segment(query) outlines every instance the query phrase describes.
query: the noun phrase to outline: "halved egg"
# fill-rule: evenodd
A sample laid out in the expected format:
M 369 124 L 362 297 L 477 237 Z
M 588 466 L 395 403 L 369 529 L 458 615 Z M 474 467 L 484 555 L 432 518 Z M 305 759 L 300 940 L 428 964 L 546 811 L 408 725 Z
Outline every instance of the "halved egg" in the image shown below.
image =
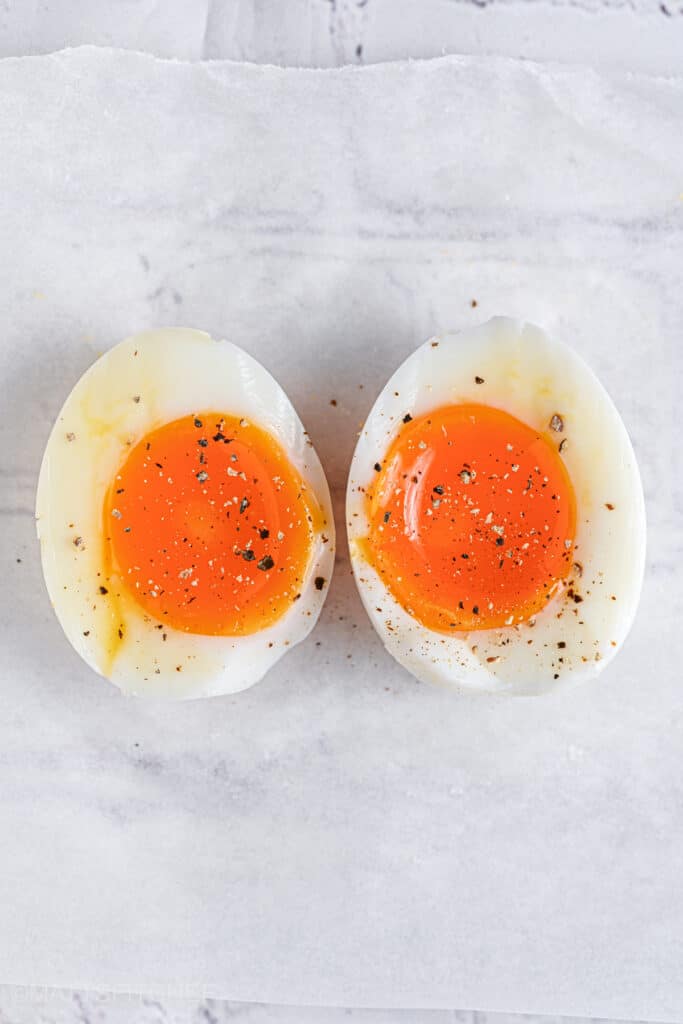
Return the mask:
M 37 522 L 45 580 L 56 614 L 70 642 L 90 666 L 129 694 L 185 698 L 237 692 L 255 683 L 288 650 L 308 635 L 322 608 L 334 562 L 334 527 L 327 484 L 314 448 L 285 392 L 258 362 L 236 346 L 190 329 L 159 329 L 137 334 L 108 351 L 84 374 L 65 402 L 46 446 L 37 492 Z
M 625 639 L 636 610 L 643 577 L 646 532 L 643 493 L 634 452 L 619 413 L 593 373 L 573 351 L 534 326 L 497 317 L 481 327 L 428 341 L 408 358 L 382 390 L 362 430 L 351 467 L 347 498 L 348 529 L 352 564 L 363 604 L 389 652 L 416 677 L 465 689 L 538 693 L 565 682 L 594 676 L 609 663 Z

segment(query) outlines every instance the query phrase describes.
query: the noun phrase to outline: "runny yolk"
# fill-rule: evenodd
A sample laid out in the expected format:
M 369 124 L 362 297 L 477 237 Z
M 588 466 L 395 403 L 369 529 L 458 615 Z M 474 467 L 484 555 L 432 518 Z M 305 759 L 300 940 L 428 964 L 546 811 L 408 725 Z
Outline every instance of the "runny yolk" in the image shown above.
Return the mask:
M 311 555 L 314 526 L 320 514 L 314 499 L 279 444 L 267 432 L 244 420 L 210 411 L 174 420 L 150 432 L 131 449 L 110 487 L 105 503 L 104 518 L 112 568 L 143 609 L 157 620 L 181 631 L 210 635 L 249 635 L 275 622 L 298 597 Z
M 369 534 L 364 543 L 365 554 L 400 605 L 427 628 L 443 632 L 508 626 L 530 618 L 545 606 L 571 568 L 575 528 L 575 499 L 572 485 L 556 443 L 502 410 L 478 404 L 446 406 L 407 422 L 389 448 L 383 464 L 375 466 L 375 478 L 366 495 Z

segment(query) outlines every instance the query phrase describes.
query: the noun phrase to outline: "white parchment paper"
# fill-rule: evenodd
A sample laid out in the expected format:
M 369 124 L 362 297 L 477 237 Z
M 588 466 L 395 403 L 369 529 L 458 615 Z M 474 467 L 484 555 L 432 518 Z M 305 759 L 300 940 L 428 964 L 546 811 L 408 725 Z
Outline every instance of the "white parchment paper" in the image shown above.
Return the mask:
M 390 1006 L 454 1006 L 675 1020 L 683 1015 L 683 687 L 681 683 L 681 353 L 683 313 L 683 82 L 463 58 L 318 73 L 220 63 L 190 65 L 119 52 L 87 49 L 0 63 L 0 566 L 0 979 L 7 983 L 221 995 L 232 999 Z M 358 426 L 396 363 L 429 334 L 481 321 L 496 312 L 527 317 L 572 344 L 591 362 L 620 406 L 641 462 L 649 507 L 649 565 L 641 612 L 626 648 L 597 684 L 544 699 L 462 699 L 415 683 L 385 655 L 354 593 L 342 537 L 336 577 L 318 630 L 256 688 L 236 697 L 178 706 L 125 701 L 82 664 L 63 639 L 42 586 L 32 512 L 36 473 L 52 420 L 76 377 L 108 346 L 139 327 L 183 323 L 231 338 L 261 359 L 287 389 L 316 443 L 336 498 L 339 527 L 346 474 Z

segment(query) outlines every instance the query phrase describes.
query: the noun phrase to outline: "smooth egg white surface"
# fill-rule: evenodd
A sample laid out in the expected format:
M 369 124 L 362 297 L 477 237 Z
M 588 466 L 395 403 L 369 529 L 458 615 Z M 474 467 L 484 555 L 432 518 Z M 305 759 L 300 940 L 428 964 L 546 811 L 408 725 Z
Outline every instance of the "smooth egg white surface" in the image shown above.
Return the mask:
M 347 522 L 352 565 L 360 595 L 369 616 L 389 652 L 417 678 L 461 689 L 538 694 L 569 682 L 593 677 L 609 663 L 624 642 L 636 612 L 643 578 L 646 531 L 643 491 L 634 452 L 620 415 L 595 375 L 575 352 L 530 324 L 500 317 L 469 331 L 433 338 L 416 350 L 397 370 L 378 397 L 361 432 L 351 467 L 347 495 Z M 577 515 L 574 556 L 581 569 L 573 585 L 582 602 L 577 604 L 564 587 L 531 622 L 503 628 L 445 634 L 430 630 L 413 618 L 397 601 L 363 554 L 361 542 L 369 533 L 364 494 L 407 413 L 415 418 L 443 405 L 475 402 L 502 409 L 548 437 L 551 417 L 558 412 L 564 421 L 562 455 L 576 493 Z
M 80 379 L 64 404 L 47 443 L 38 484 L 36 512 L 44 575 L 53 607 L 70 642 L 88 664 L 128 694 L 182 699 L 238 692 L 258 681 L 284 654 L 308 635 L 319 617 L 333 569 L 335 535 L 328 485 L 314 448 L 284 390 L 260 364 L 237 346 L 192 329 L 169 328 L 142 332 L 118 344 L 99 359 Z M 103 507 L 108 489 L 129 448 L 152 429 L 201 409 L 213 409 L 244 418 L 269 432 L 278 441 L 320 507 L 322 527 L 316 530 L 300 597 L 272 626 L 246 636 L 204 636 L 164 627 L 164 643 L 156 621 L 129 595 L 99 594 L 96 584 L 103 573 Z M 124 638 L 117 637 L 117 625 L 123 616 L 125 622 Z M 324 590 L 314 584 L 321 577 L 325 580 Z M 75 535 L 83 542 L 76 548 Z

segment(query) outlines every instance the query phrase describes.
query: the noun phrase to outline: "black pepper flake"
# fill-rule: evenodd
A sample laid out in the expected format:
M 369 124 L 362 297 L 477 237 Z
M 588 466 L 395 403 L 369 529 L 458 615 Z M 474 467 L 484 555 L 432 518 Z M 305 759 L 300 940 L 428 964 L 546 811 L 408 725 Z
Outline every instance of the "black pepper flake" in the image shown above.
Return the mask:
M 274 567 L 274 559 L 269 555 L 265 555 L 257 564 L 257 568 L 262 571 L 268 571 Z
M 116 494 L 119 494 L 124 493 L 124 488 L 120 488 L 116 490 Z
M 202 447 L 207 447 L 208 445 L 208 440 L 204 438 L 200 438 L 202 439 L 198 439 L 198 445 Z
M 244 497 L 240 503 L 239 509 L 240 513 L 244 513 L 250 504 L 248 498 Z
M 380 463 L 378 462 L 377 461 L 374 465 L 374 470 L 377 472 L 381 472 L 381 470 L 382 468 Z
M 474 379 L 475 379 L 475 383 L 478 385 L 485 383 L 485 379 L 477 375 Z
M 265 528 L 261 529 L 259 529 L 259 535 L 261 539 L 267 539 L 269 536 L 269 530 Z
M 560 649 L 565 649 L 566 647 L 566 642 L 564 641 L 559 641 L 556 646 Z
M 333 398 L 333 399 L 330 400 L 330 405 L 334 407 L 338 406 L 337 405 L 337 400 Z
M 105 595 L 108 593 L 108 589 L 100 584 L 99 588 L 99 592 L 101 595 Z
M 564 429 L 564 423 L 562 418 L 558 413 L 554 413 L 549 421 L 549 425 L 550 429 L 556 432 L 562 432 Z
M 388 523 L 390 519 L 391 515 L 391 511 L 385 511 L 383 519 L 384 519 L 384 523 Z
M 406 413 L 402 421 L 405 425 L 406 424 L 412 421 L 413 417 L 408 413 Z
M 319 576 L 315 578 L 315 586 L 318 591 L 322 590 L 324 586 L 326 581 L 324 577 Z
M 606 509 L 610 510 L 610 511 L 614 510 L 615 507 L 614 504 L 607 502 L 605 505 Z
M 478 615 L 479 613 L 479 608 L 476 604 L 474 607 L 473 605 L 472 611 L 474 615 Z
M 435 493 L 439 495 L 443 495 L 444 493 L 444 487 L 440 485 L 437 485 L 433 487 L 434 494 Z
M 196 428 L 200 428 L 204 425 L 203 424 L 201 420 L 195 417 L 194 421 L 194 425 Z
M 164 469 L 163 464 L 159 463 L 161 462 L 156 462 L 155 465 L 158 468 L 162 470 Z
M 90 635 L 90 631 L 89 630 L 85 630 L 84 632 L 83 630 L 83 636 L 86 637 Z
M 118 629 L 118 635 L 119 639 L 123 639 L 123 630 L 120 626 Z
M 196 474 L 197 480 L 201 483 L 205 482 L 208 478 L 208 473 L 203 470 Z
M 458 602 L 458 606 L 460 610 L 464 610 L 464 604 L 462 600 Z
M 214 435 L 213 434 L 212 440 L 215 442 L 220 442 L 225 440 L 225 436 L 219 431 Z
M 497 546 L 502 546 L 504 543 L 504 538 L 499 536 L 500 537 L 497 537 L 495 542 Z
M 245 561 L 253 561 L 255 558 L 255 553 L 250 549 L 246 549 L 241 552 L 242 556 Z

